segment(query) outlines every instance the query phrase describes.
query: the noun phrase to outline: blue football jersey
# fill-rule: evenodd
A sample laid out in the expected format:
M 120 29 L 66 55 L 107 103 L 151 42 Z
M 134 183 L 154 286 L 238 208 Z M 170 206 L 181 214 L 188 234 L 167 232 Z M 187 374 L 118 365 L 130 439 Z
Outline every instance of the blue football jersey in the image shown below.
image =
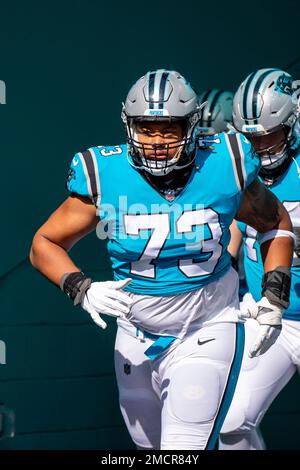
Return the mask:
M 241 231 L 243 235 L 244 245 L 244 261 L 245 273 L 248 289 L 257 302 L 261 297 L 261 286 L 264 270 L 259 245 L 257 241 L 257 232 L 251 227 L 238 221 L 238 227 Z M 293 227 L 300 227 L 300 181 L 295 163 L 293 161 L 286 172 L 269 188 L 283 204 L 289 213 Z M 284 313 L 283 317 L 292 320 L 300 320 L 300 258 L 294 253 L 293 262 L 291 271 L 292 276 L 290 302 L 290 306 Z M 300 151 L 295 159 L 300 165 Z
M 251 154 L 249 143 L 239 134 L 231 133 L 216 135 L 202 146 L 196 153 L 195 163 L 187 184 L 172 202 L 164 198 L 144 177 L 140 172 L 129 164 L 127 144 L 108 147 L 99 146 L 91 148 L 84 152 L 76 154 L 72 161 L 66 186 L 70 192 L 91 198 L 96 205 L 100 220 L 97 230 L 98 236 L 102 238 L 108 237 L 108 248 L 115 280 L 131 277 L 132 281 L 125 289 L 138 294 L 166 296 L 183 293 L 197 289 L 223 275 L 229 268 L 231 263 L 227 248 L 230 238 L 229 227 L 238 209 L 242 195 L 247 186 L 256 178 L 259 168 L 259 160 Z

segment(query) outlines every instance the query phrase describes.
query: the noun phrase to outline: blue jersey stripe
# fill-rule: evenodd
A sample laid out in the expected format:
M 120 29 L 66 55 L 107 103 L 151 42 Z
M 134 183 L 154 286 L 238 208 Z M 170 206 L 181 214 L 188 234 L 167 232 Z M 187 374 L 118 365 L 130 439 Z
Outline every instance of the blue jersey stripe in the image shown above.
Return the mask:
M 233 359 L 225 388 L 219 410 L 215 419 L 214 425 L 209 438 L 206 446 L 206 450 L 213 450 L 224 422 L 232 401 L 236 387 L 241 367 L 244 349 L 245 336 L 244 327 L 244 323 L 236 323 L 236 330 L 235 351 Z

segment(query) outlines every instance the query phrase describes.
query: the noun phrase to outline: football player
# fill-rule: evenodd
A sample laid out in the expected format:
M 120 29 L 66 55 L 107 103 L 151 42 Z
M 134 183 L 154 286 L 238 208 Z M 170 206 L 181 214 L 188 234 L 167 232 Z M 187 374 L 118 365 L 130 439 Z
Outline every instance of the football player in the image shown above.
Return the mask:
M 72 161 L 67 184 L 70 195 L 37 232 L 34 238 L 30 255 L 32 264 L 67 294 L 75 305 L 81 305 L 101 329 L 107 326 L 101 314 L 107 314 L 118 318 L 118 330 L 115 348 L 115 363 L 121 411 L 129 431 L 138 448 L 149 449 L 210 449 L 214 446 L 233 394 L 243 353 L 243 324 L 238 321 L 238 275 L 232 268 L 227 246 L 230 238 L 229 226 L 235 216 L 264 234 L 266 242 L 261 245 L 265 274 L 261 299 L 251 310 L 259 325 L 259 332 L 251 350 L 253 355 L 259 355 L 272 345 L 280 331 L 282 311 L 288 306 L 290 277 L 289 270 L 293 250 L 292 228 L 288 214 L 277 198 L 258 181 L 259 159 L 250 152 L 250 145 L 237 134 L 219 134 L 212 144 L 198 146 L 198 125 L 201 111 L 197 95 L 189 83 L 176 71 L 159 70 L 149 72 L 138 80 L 129 92 L 122 110 L 122 117 L 127 133 L 127 144 L 112 146 L 97 146 L 76 154 Z M 97 227 L 98 234 L 109 236 L 108 247 L 114 273 L 114 281 L 96 282 L 81 272 L 67 253 L 78 240 Z
M 213 89 L 204 92 L 200 94 L 199 99 L 201 107 L 199 126 L 199 129 L 202 135 L 211 135 L 223 132 L 228 132 L 232 124 L 232 106 L 234 93 L 229 91 Z
M 240 86 L 234 98 L 233 111 L 234 126 L 251 142 L 253 149 L 260 158 L 262 166 L 259 175 L 260 182 L 271 191 L 282 202 L 289 214 L 297 237 L 291 270 L 292 274 L 291 295 L 290 304 L 283 314 L 282 332 L 276 344 L 263 355 L 251 360 L 245 353 L 241 372 L 233 401 L 222 430 L 220 449 L 255 450 L 265 448 L 259 425 L 265 413 L 273 401 L 300 366 L 300 301 L 299 290 L 300 274 L 299 270 L 300 262 L 300 172 L 299 165 L 300 161 L 299 104 L 299 82 L 295 82 L 289 74 L 279 69 L 263 69 L 250 74 Z M 260 287 L 263 276 L 263 262 L 258 248 L 263 239 L 251 224 L 239 222 L 232 227 L 231 253 L 236 256 L 242 239 L 244 240 L 244 264 L 249 293 L 245 294 L 241 307 L 246 317 L 254 304 L 260 297 Z M 251 342 L 256 334 L 256 322 L 246 321 L 246 344 Z M 267 209 L 266 218 L 270 215 Z

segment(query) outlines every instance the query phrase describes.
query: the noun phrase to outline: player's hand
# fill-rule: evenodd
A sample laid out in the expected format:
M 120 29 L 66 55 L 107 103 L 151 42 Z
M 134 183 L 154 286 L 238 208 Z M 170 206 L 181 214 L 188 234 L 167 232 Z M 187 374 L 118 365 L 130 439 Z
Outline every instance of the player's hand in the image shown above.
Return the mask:
M 89 312 L 94 322 L 104 330 L 107 326 L 106 322 L 100 317 L 100 313 L 109 315 L 115 317 L 122 317 L 129 313 L 131 304 L 134 301 L 125 293 L 119 291 L 131 282 L 130 278 L 127 279 L 118 281 L 92 282 L 91 286 L 86 292 L 81 304 L 83 309 Z
M 254 343 L 248 353 L 250 358 L 258 356 L 266 352 L 275 342 L 281 332 L 282 324 L 281 319 L 282 317 L 283 309 L 278 306 L 271 303 L 269 301 L 266 297 L 262 297 L 260 301 L 246 307 L 245 311 L 240 312 L 239 316 L 241 320 L 246 320 L 249 318 L 255 319 L 259 324 L 259 331 Z

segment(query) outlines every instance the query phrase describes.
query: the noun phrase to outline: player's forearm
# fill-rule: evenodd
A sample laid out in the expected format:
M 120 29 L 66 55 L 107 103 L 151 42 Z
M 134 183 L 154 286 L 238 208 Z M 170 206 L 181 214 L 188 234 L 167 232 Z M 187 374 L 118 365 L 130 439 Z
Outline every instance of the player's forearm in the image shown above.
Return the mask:
M 279 266 L 283 266 L 290 267 L 292 262 L 293 254 L 293 239 L 289 237 L 279 237 L 266 242 L 261 245 L 261 253 L 264 264 L 264 271 L 266 272 L 271 271 L 275 269 Z
M 273 270 L 279 266 L 283 266 L 290 267 L 292 262 L 293 255 L 294 241 L 290 236 L 280 236 L 280 231 L 289 232 L 293 232 L 293 229 L 289 215 L 283 206 L 281 206 L 278 211 L 279 215 L 278 222 L 272 227 L 272 231 L 277 231 L 278 236 L 261 244 L 261 253 L 264 264 L 264 271 L 267 272 Z
M 280 266 L 290 267 L 292 261 L 293 253 L 292 224 L 288 213 L 281 203 L 272 192 L 268 190 L 256 179 L 246 190 L 241 206 L 236 218 L 251 226 L 258 232 L 261 246 L 261 251 L 265 272 L 271 271 Z
M 33 266 L 52 282 L 59 286 L 60 280 L 62 275 L 67 272 L 81 271 L 72 261 L 65 249 L 47 239 L 42 234 L 37 234 L 33 241 L 30 253 L 30 260 Z
M 231 238 L 227 249 L 233 258 L 237 260 L 239 255 L 240 248 L 242 243 L 242 234 L 240 230 L 238 228 L 237 223 L 234 219 L 231 225 L 230 230 Z

